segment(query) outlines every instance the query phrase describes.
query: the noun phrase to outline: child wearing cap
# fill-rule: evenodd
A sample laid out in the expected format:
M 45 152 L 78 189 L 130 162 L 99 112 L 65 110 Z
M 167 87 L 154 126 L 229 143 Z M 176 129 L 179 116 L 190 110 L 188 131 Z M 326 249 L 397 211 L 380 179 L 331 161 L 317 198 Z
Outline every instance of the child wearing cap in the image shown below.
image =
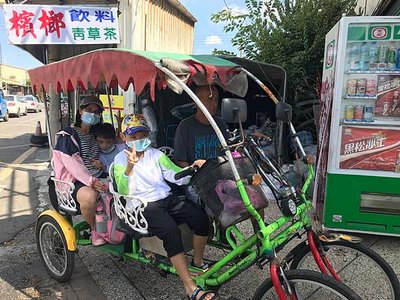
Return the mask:
M 187 264 L 178 224 L 185 223 L 194 231 L 193 243 L 194 249 L 192 265 L 205 270 L 210 266 L 203 262 L 203 255 L 209 231 L 209 224 L 207 215 L 200 209 L 182 201 L 176 196 L 171 194 L 171 189 L 165 180 L 179 185 L 188 184 L 190 177 L 185 177 L 179 180 L 174 179 L 175 174 L 183 170 L 174 164 L 164 153 L 151 147 L 151 142 L 149 138 L 149 129 L 146 124 L 135 115 L 130 115 L 125 118 L 122 124 L 123 133 L 122 138 L 126 141 L 127 149 L 115 156 L 113 173 L 118 192 L 132 197 L 126 199 L 134 205 L 134 196 L 146 199 L 148 202 L 143 214 L 147 221 L 149 231 L 161 239 L 169 258 L 176 269 L 184 285 L 187 295 L 194 299 L 202 298 L 208 300 L 213 299 L 214 293 L 204 291 L 195 285 L 190 275 Z M 193 165 L 199 167 L 205 162 L 196 160 Z

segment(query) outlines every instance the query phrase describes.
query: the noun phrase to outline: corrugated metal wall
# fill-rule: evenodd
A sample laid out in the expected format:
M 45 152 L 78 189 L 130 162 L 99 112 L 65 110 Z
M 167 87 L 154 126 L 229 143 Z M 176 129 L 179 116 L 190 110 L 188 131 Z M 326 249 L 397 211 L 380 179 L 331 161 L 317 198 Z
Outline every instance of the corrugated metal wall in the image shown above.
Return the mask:
M 399 16 L 400 14 L 400 1 L 394 1 L 390 8 L 388 10 L 385 14 L 385 15 L 390 16 Z
M 194 22 L 185 16 L 174 7 L 167 0 L 139 0 L 137 10 L 137 17 L 133 44 L 135 50 L 162 51 L 169 52 L 186 53 L 190 54 L 193 50 L 194 28 Z

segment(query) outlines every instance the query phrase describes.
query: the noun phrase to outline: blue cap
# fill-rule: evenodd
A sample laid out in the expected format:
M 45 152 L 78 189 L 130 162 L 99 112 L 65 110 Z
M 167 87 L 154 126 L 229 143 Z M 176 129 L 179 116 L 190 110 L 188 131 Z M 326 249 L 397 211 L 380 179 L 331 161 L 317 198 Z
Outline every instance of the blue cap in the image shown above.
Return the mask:
M 127 135 L 131 135 L 139 131 L 144 131 L 149 132 L 150 130 L 143 118 L 139 117 L 141 116 L 133 114 L 125 116 L 122 122 L 122 132 Z

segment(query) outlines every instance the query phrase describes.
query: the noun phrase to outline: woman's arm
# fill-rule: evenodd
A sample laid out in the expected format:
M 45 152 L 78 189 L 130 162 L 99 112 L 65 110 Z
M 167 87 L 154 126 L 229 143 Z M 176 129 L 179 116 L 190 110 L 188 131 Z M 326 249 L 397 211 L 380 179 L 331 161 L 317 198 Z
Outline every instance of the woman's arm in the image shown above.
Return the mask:
M 57 143 L 54 150 L 56 159 L 53 163 L 60 163 L 72 177 L 79 181 L 88 186 L 92 186 L 96 178 L 92 176 L 88 170 L 85 166 L 81 157 L 79 153 L 79 149 L 73 141 L 69 133 L 65 132 L 65 134 L 58 136 Z M 59 174 L 55 174 L 59 178 Z

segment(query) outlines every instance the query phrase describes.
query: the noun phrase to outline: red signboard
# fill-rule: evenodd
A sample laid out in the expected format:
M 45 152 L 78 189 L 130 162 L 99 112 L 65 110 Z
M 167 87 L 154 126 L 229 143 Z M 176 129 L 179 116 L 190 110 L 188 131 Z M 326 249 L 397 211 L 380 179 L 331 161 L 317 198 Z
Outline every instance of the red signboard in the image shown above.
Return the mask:
M 353 169 L 374 170 L 383 171 L 400 172 L 400 130 L 388 129 L 362 128 L 344 126 L 342 130 L 342 140 L 340 152 L 340 163 L 339 167 L 342 169 Z

